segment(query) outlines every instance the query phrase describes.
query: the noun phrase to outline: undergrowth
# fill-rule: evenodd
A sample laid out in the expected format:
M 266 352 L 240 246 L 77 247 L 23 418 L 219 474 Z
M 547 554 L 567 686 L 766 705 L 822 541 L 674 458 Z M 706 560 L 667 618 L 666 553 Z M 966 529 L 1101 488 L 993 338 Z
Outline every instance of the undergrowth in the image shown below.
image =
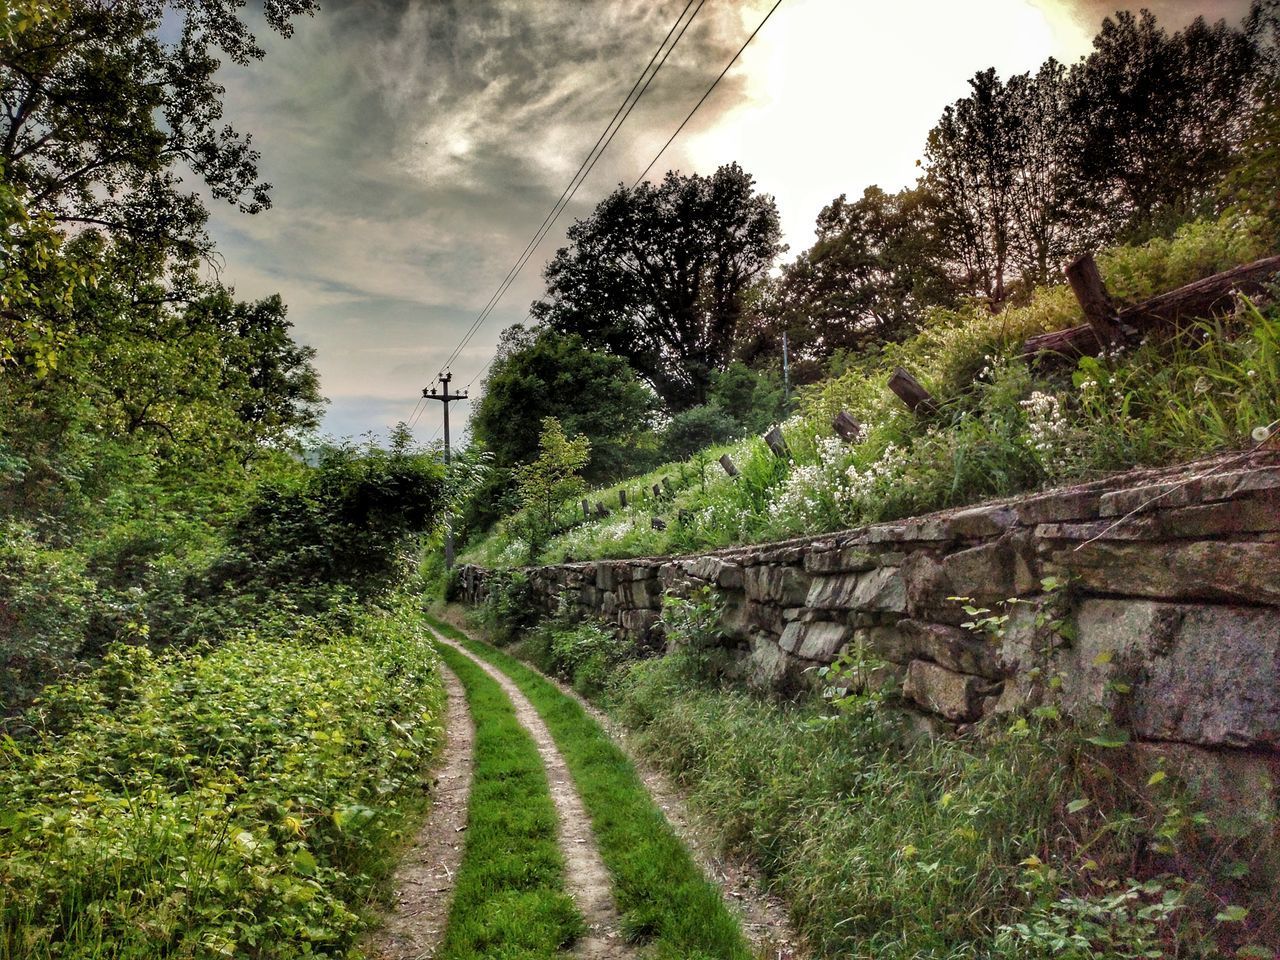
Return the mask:
M 500 686 L 470 659 L 441 644 L 439 654 L 462 681 L 476 729 L 473 782 L 469 800 L 466 840 L 445 935 L 438 955 L 444 960 L 530 960 L 553 957 L 583 932 L 583 919 L 564 890 L 564 863 L 557 841 L 557 816 L 537 747 L 516 717 L 512 705 Z
M 506 673 L 530 700 L 547 725 L 568 766 L 591 821 L 601 855 L 612 876 L 614 893 L 626 936 L 651 948 L 653 957 L 668 960 L 747 960 L 751 955 L 736 921 L 725 907 L 718 889 L 706 880 L 653 801 L 627 757 L 576 701 L 514 658 L 486 644 L 476 642 L 448 624 L 429 617 L 431 625 Z
M 215 649 L 159 657 L 138 646 L 111 647 L 102 666 L 82 680 L 49 687 L 21 720 L 20 738 L 0 740 L 0 957 L 10 960 L 97 958 L 346 956 L 366 922 L 366 903 L 377 894 L 427 793 L 423 772 L 440 743 L 442 696 L 437 660 L 418 623 L 401 612 L 368 612 L 348 634 L 315 635 L 312 622 L 279 636 L 239 635 Z

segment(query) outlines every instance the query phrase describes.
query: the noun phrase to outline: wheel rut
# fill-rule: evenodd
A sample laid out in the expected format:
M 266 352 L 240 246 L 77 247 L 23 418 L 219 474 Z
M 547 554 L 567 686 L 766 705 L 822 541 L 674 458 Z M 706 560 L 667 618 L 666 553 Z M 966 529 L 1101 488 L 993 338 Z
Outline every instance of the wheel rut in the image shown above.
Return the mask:
M 588 926 L 588 933 L 576 942 L 570 955 L 587 960 L 621 960 L 638 957 L 640 953 L 622 937 L 620 917 L 612 896 L 610 875 L 600 855 L 590 824 L 590 818 L 574 786 L 570 772 L 549 731 L 534 707 L 509 677 L 497 668 L 472 654 L 452 639 L 433 631 L 436 641 L 467 657 L 498 683 L 510 699 L 517 718 L 533 739 L 546 769 L 550 793 L 558 815 L 558 841 L 566 864 L 565 890 L 574 899 Z
M 377 960 L 431 960 L 445 932 L 456 873 L 462 858 L 472 778 L 475 729 L 460 680 L 441 663 L 440 670 L 446 694 L 445 741 L 435 780 L 435 792 L 428 818 L 394 874 L 395 904 L 369 942 L 369 955 Z

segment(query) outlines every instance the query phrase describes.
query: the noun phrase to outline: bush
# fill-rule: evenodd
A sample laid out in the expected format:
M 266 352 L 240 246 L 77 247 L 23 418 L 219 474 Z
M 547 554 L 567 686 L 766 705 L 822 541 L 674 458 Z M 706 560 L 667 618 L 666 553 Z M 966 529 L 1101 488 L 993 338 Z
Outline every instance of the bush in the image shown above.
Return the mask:
M 31 958 L 226 956 L 260 957 L 345 956 L 364 925 L 360 910 L 389 869 L 408 818 L 421 801 L 423 769 L 441 740 L 442 693 L 432 645 L 404 614 L 365 614 L 352 636 L 317 635 L 315 623 L 275 637 L 240 635 L 213 652 L 157 658 L 141 647 L 113 646 L 100 669 L 84 680 L 50 687 L 25 719 L 32 736 L 0 745 L 0 956 Z
M 711 403 L 693 407 L 673 416 L 661 435 L 661 456 L 667 460 L 682 460 L 700 449 L 727 441 L 738 435 L 741 430 L 739 421 L 718 404 Z

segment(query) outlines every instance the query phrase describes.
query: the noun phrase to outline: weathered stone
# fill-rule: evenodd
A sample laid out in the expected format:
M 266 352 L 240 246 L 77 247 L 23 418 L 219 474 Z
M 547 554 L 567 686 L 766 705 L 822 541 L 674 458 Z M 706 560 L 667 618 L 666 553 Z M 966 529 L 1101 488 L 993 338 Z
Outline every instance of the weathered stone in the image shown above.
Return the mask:
M 742 567 L 715 556 L 706 556 L 693 559 L 685 563 L 685 569 L 690 575 L 713 584 L 723 589 L 742 589 L 744 581 Z
M 903 686 L 903 697 L 930 712 L 955 722 L 969 722 L 977 718 L 980 698 L 991 688 L 979 678 L 954 672 L 931 662 L 916 660 L 909 664 Z
M 1021 501 L 1013 506 L 1020 523 L 1029 526 L 1045 523 L 1096 519 L 1100 514 L 1100 497 L 1098 492 L 1093 490 L 1068 489 L 1063 491 L 1055 491 Z
M 799 567 L 770 564 L 751 567 L 744 571 L 744 587 L 748 598 L 760 602 L 769 602 L 784 607 L 797 606 L 804 603 L 812 579 Z
M 1280 748 L 1280 616 L 1266 609 L 1209 605 L 1187 605 L 1097 600 L 1084 603 L 1077 618 L 1079 627 L 1078 658 L 1067 674 L 1065 690 L 1079 709 L 1098 703 L 1113 703 L 1138 737 L 1211 746 Z M 1118 696 L 1113 692 L 1117 681 L 1133 689 Z
M 765 604 L 747 601 L 742 604 L 744 611 L 744 620 L 747 625 L 755 627 L 777 636 L 782 633 L 786 625 L 784 613 L 781 609 L 771 604 Z
M 1280 841 L 1280 755 L 1266 755 L 1247 751 L 1211 750 L 1182 744 L 1141 742 L 1133 744 L 1133 754 L 1138 766 L 1139 782 L 1145 782 L 1154 771 L 1162 770 L 1192 789 L 1201 808 L 1209 815 L 1207 828 L 1220 838 L 1257 837 L 1261 840 L 1275 830 L 1274 841 Z M 1280 845 L 1274 852 L 1280 856 Z
M 959 511 L 951 515 L 946 522 L 951 534 L 958 537 L 969 539 L 998 537 L 1017 523 L 1017 515 L 1010 505 L 1001 504 L 992 506 L 982 506 Z
M 862 574 L 847 574 L 814 579 L 805 602 L 807 606 L 814 609 L 864 611 L 906 612 L 906 584 L 898 568 L 880 567 Z
M 983 635 L 951 626 L 905 619 L 893 628 L 902 638 L 903 645 L 910 651 L 912 656 L 929 660 L 956 672 L 976 675 L 990 679 L 1002 678 L 999 647 Z
M 790 695 L 805 686 L 803 668 L 799 661 L 785 653 L 772 638 L 754 635 L 750 640 L 750 651 L 743 665 L 748 685 L 759 691 L 777 694 Z
M 876 559 L 871 553 L 860 547 L 846 547 L 837 549 L 834 548 L 807 554 L 804 564 L 805 570 L 813 574 L 856 573 L 873 569 L 876 565 Z
M 1050 550 L 1049 559 L 1056 567 L 1075 578 L 1082 587 L 1099 593 L 1171 600 L 1194 599 L 1228 600 L 1280 605 L 1280 547 L 1274 543 L 1213 541 L 1182 543 L 1115 543 L 1099 541 L 1073 549 Z
M 612 591 L 616 588 L 617 580 L 616 565 L 608 562 L 601 562 L 597 564 L 596 577 L 596 585 L 601 589 L 607 591 Z
M 638 608 L 657 609 L 660 605 L 662 588 L 657 579 L 628 580 L 618 584 L 619 599 L 622 605 Z
M 956 595 L 983 600 L 1006 599 L 1033 592 L 1038 588 L 1038 581 L 1027 550 L 1018 549 L 1019 543 L 1010 537 L 948 555 L 942 561 L 943 573 Z
M 620 616 L 620 624 L 625 631 L 637 637 L 647 637 L 659 618 L 658 614 L 654 611 L 642 609 L 624 610 Z
M 853 628 L 845 624 L 826 621 L 817 621 L 810 623 L 792 623 L 787 625 L 781 644 L 783 648 L 805 659 L 826 662 L 834 660 L 838 652 L 852 638 Z
M 853 599 L 861 574 L 845 574 L 814 578 L 804 603 L 808 607 L 815 609 L 852 609 Z
M 881 567 L 862 576 L 853 594 L 853 605 L 857 610 L 906 613 L 906 590 L 904 578 L 898 568 Z
M 1107 517 L 1120 517 L 1139 509 L 1169 508 L 1229 499 L 1252 492 L 1280 490 L 1280 468 L 1274 466 L 1235 471 L 1207 476 L 1191 481 L 1175 480 L 1109 492 L 1101 496 L 1101 515 Z

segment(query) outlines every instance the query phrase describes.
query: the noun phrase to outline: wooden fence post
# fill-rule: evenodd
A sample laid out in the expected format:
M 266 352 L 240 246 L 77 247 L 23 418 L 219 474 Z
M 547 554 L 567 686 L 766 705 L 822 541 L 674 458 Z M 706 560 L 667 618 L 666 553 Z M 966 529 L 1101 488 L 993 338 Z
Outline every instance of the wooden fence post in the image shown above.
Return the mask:
M 589 520 L 591 516 L 590 507 L 588 500 L 584 499 L 581 502 L 584 518 L 584 520 Z
M 913 412 L 926 413 L 932 413 L 937 411 L 937 403 L 928 391 L 905 369 L 897 366 L 887 385 Z
M 858 442 L 861 438 L 863 430 L 863 425 L 845 410 L 841 410 L 832 421 L 832 426 L 836 433 L 846 441 L 852 443 Z
M 719 458 L 719 462 L 722 467 L 728 476 L 735 478 L 739 476 L 739 471 L 727 452 Z
M 626 489 L 619 490 L 619 503 L 621 508 L 624 509 L 628 506 L 628 497 Z
M 656 516 L 651 518 L 651 525 L 652 529 L 661 531 L 667 529 L 667 523 L 659 517 Z
M 780 427 L 774 426 L 763 438 L 764 441 L 775 456 L 782 458 L 789 457 L 789 451 Z
M 1092 253 L 1085 253 L 1068 264 L 1064 270 L 1067 279 L 1088 323 L 1093 330 L 1101 345 L 1106 346 L 1121 340 L 1124 335 L 1117 310 L 1108 293 Z

